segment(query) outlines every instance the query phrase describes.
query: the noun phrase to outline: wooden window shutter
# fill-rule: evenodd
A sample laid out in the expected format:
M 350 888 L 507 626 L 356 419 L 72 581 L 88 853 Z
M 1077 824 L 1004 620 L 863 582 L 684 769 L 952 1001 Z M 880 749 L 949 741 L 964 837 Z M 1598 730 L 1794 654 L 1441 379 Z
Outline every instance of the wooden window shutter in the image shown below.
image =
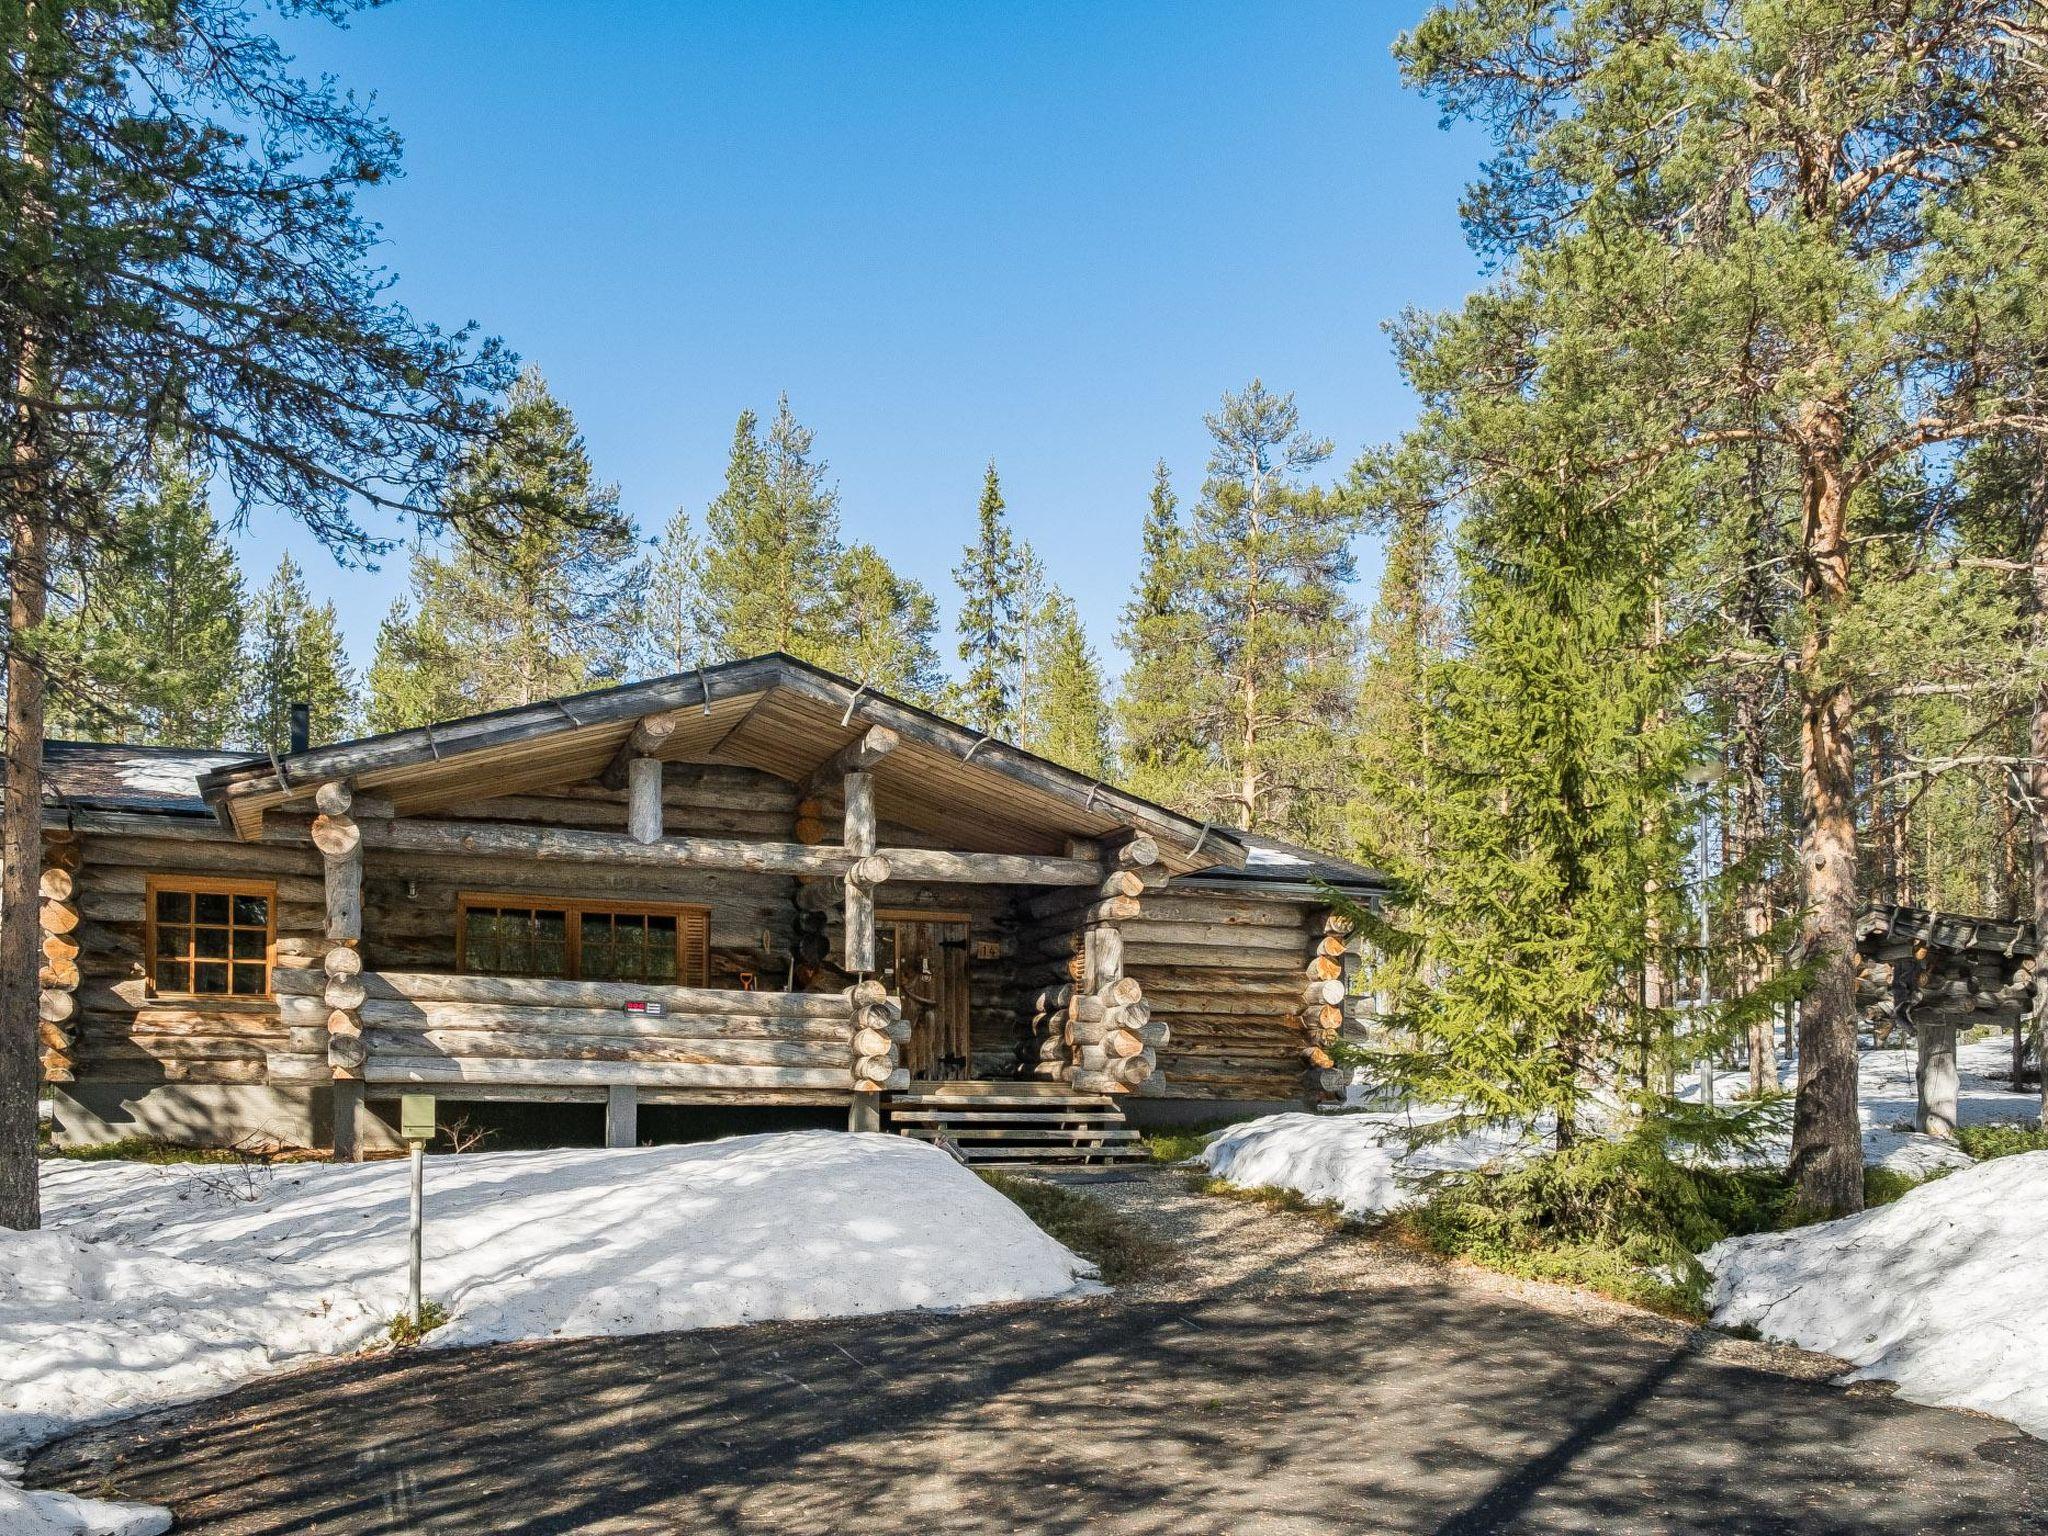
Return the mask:
M 686 986 L 705 987 L 709 985 L 708 931 L 710 914 L 705 908 L 685 909 L 679 916 L 679 940 L 681 947 L 681 983 Z

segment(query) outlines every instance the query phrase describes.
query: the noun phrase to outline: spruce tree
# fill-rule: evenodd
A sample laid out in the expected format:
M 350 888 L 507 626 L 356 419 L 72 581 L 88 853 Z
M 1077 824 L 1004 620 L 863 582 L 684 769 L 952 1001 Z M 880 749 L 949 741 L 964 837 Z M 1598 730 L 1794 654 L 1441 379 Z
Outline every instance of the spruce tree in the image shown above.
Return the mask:
M 624 677 L 641 622 L 637 604 L 645 573 L 631 525 L 617 510 L 617 487 L 597 482 L 575 420 L 531 367 L 515 381 L 491 439 L 463 461 L 448 498 L 463 527 L 445 553 L 421 545 L 412 558 L 410 608 L 385 626 L 371 674 L 371 714 L 387 728 L 426 723 L 420 708 L 457 706 L 457 713 L 480 712 L 567 694 Z
M 1027 561 L 1008 525 L 997 470 L 992 459 L 987 468 L 977 512 L 977 534 L 953 572 L 961 597 L 958 619 L 958 656 L 968 670 L 956 693 L 963 723 L 993 736 L 1014 737 L 1019 724 L 1021 674 L 1024 664 L 1022 589 Z
M 1342 828 L 1355 684 L 1356 634 L 1346 587 L 1356 572 L 1351 547 L 1359 515 L 1349 499 L 1314 488 L 1305 477 L 1329 458 L 1332 445 L 1303 431 L 1292 395 L 1276 395 L 1256 379 L 1205 419 L 1214 446 L 1186 545 L 1184 571 L 1193 606 L 1196 670 L 1189 682 L 1190 717 L 1208 760 L 1199 788 L 1208 813 L 1237 826 L 1327 845 Z
M 718 651 L 706 624 L 703 589 L 703 550 L 687 509 L 678 508 L 668 522 L 652 556 L 642 615 L 640 650 L 642 670 L 652 675 L 674 674 L 705 663 Z
M 291 706 L 306 703 L 314 744 L 348 738 L 354 733 L 356 698 L 333 602 L 314 605 L 295 560 L 284 555 L 270 581 L 257 595 L 249 613 L 243 673 L 244 694 L 238 740 L 279 754 L 289 749 Z
M 701 571 L 702 625 L 716 654 L 727 659 L 777 651 L 829 667 L 836 662 L 837 617 L 834 611 L 834 583 L 841 555 L 837 492 L 827 483 L 827 465 L 815 456 L 812 432 L 795 421 L 785 395 L 764 439 L 755 413 L 743 410 L 736 424 L 723 488 L 706 512 Z
M 86 552 L 73 581 L 76 609 L 51 624 L 46 643 L 57 677 L 49 708 L 60 729 L 140 743 L 206 747 L 222 745 L 235 731 L 243 620 L 243 584 L 234 554 L 220 535 L 200 478 L 168 449 L 157 456 L 150 485 L 119 500 L 106 540 Z
M 1620 1084 L 1642 1042 L 1670 1036 L 1671 1015 L 1637 986 L 1656 946 L 1670 947 L 1680 932 L 1683 846 L 1662 815 L 1699 750 L 1698 730 L 1680 711 L 1688 675 L 1671 648 L 1644 646 L 1662 593 L 1659 561 L 1645 558 L 1646 528 L 1625 518 L 1586 528 L 1584 500 L 1563 487 L 1530 480 L 1497 486 L 1467 515 L 1460 541 L 1459 653 L 1426 664 L 1434 729 L 1395 741 L 1366 767 L 1365 795 L 1390 802 L 1400 837 L 1373 852 L 1394 880 L 1399 914 L 1391 925 L 1369 924 L 1391 958 L 1377 982 L 1394 997 L 1378 1067 L 1405 1095 L 1457 1108 L 1459 1124 L 1548 1124 L 1560 1149 L 1587 1130 L 1588 1096 Z
M 1200 671 L 1201 632 L 1188 583 L 1189 550 L 1168 468 L 1163 460 L 1157 463 L 1143 528 L 1141 566 L 1137 585 L 1123 612 L 1118 642 L 1127 660 L 1117 696 L 1115 719 L 1122 776 L 1130 789 L 1162 803 L 1192 810 L 1200 803 L 1196 787 L 1210 759 L 1195 723 L 1192 686 Z
M 1098 778 L 1111 777 L 1110 719 L 1099 664 L 1083 630 L 1076 607 L 1065 594 L 1053 586 L 1040 604 L 1033 626 L 1038 659 L 1031 676 L 1031 693 L 1025 713 L 1030 726 L 1018 744 L 1074 771 Z
M 936 642 L 939 622 L 935 598 L 920 584 L 897 573 L 871 544 L 857 543 L 844 550 L 834 575 L 839 631 L 832 653 L 838 670 L 885 693 L 928 707 L 936 704 L 945 684 Z

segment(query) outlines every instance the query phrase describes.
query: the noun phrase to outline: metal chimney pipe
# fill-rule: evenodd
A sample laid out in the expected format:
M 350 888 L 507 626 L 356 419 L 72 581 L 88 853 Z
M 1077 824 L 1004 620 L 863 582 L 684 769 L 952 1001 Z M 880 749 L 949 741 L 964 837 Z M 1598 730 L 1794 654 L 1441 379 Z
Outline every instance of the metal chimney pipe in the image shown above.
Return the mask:
M 294 754 L 304 752 L 310 748 L 310 708 L 308 702 L 296 701 L 290 704 L 289 751 Z

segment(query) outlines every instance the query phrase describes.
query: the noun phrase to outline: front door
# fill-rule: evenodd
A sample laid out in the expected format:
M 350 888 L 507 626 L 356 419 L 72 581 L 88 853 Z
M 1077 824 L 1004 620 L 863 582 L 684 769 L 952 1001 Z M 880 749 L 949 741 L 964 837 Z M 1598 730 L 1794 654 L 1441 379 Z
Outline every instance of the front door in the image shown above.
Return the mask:
M 914 1080 L 961 1079 L 971 1076 L 969 985 L 969 930 L 966 920 L 927 914 L 878 912 L 877 943 L 881 979 L 901 998 L 904 1016 L 912 1025 L 912 1035 L 904 1051 L 904 1062 Z

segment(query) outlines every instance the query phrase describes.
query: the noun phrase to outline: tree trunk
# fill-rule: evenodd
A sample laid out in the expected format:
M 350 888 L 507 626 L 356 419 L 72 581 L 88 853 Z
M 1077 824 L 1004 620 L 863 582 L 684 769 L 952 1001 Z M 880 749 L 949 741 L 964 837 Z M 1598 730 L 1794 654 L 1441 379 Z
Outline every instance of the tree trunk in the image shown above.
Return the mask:
M 2027 777 L 2031 865 L 2031 912 L 2037 947 L 2042 947 L 2042 936 L 2048 933 L 2048 679 L 2037 688 L 2030 726 Z M 2036 663 L 2048 652 L 2048 446 L 2036 445 L 2032 493 L 2033 544 L 2031 550 L 2031 649 Z M 2041 1067 L 2041 1103 L 2044 1123 L 2048 1123 L 2048 947 L 2036 965 L 2032 1017 L 2037 1062 Z
M 1803 833 L 1800 852 L 1805 914 L 1802 946 L 1813 977 L 1800 1007 L 1798 1033 L 1799 1066 L 1791 1167 L 1801 1204 L 1816 1214 L 1833 1216 L 1863 1208 L 1861 1134 L 1858 1110 L 1858 1016 L 1855 1003 L 1855 923 L 1857 884 L 1853 701 L 1848 683 L 1831 676 L 1831 626 L 1849 598 L 1848 488 L 1844 481 L 1841 417 L 1824 406 L 1807 412 L 1804 462 L 1802 547 L 1807 630 L 1799 655 Z

